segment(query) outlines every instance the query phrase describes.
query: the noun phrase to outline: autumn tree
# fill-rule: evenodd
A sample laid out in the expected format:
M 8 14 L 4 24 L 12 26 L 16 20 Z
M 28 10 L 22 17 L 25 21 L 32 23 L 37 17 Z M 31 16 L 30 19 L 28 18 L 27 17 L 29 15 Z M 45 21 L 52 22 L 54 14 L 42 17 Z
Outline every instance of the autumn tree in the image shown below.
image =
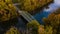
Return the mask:
M 53 29 L 53 34 L 60 34 L 60 28 L 59 30 L 60 26 L 59 28 L 60 24 L 60 9 L 57 10 L 48 16 L 48 18 L 43 18 L 43 22 L 45 23 L 45 26 L 51 26 Z
M 32 11 L 37 10 L 42 7 L 46 5 L 48 3 L 54 0 L 18 0 L 18 3 L 20 3 L 19 8 L 20 6 L 20 10 L 27 11 L 31 13 Z
M 40 25 L 39 23 L 34 20 L 33 21 L 27 24 L 27 28 L 28 32 L 27 30 L 28 34 L 52 34 L 53 30 L 52 32 L 52 28 L 53 27 L 49 26 L 44 27 L 44 25 Z
M 20 34 L 19 30 L 15 27 L 11 27 L 5 34 Z
M 13 0 L 0 0 L 0 26 L 2 27 L 3 31 L 4 31 L 11 27 L 11 26 L 16 24 L 18 20 L 17 19 L 17 14 L 16 9 L 13 4 L 12 1 Z M 0 32 L 0 34 L 1 34 L 1 33 Z
M 13 18 L 16 17 L 17 13 L 16 14 L 16 9 L 13 4 L 12 1 L 13 0 L 1 0 L 0 3 L 0 21 L 5 21 Z
M 31 11 L 35 9 L 40 6 L 39 1 L 40 0 L 18 0 L 20 4 L 20 9 L 26 11 Z
M 39 33 L 38 30 L 40 26 L 40 24 L 35 20 L 31 21 L 31 22 L 27 24 L 27 28 L 28 32 L 27 30 L 28 34 L 38 34 Z

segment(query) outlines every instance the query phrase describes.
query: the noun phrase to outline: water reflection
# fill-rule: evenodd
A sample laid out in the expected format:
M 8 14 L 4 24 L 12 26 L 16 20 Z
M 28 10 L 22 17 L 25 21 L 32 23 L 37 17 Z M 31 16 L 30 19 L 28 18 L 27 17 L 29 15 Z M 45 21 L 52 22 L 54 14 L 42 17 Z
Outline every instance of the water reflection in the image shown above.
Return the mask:
M 49 9 L 44 9 L 44 11 L 49 12 L 51 12 L 59 8 L 60 6 L 60 0 L 54 0 L 54 3 L 53 3 L 49 5 Z
M 47 17 L 49 14 L 55 10 L 57 10 L 60 6 L 60 0 L 54 0 L 54 3 L 53 3 L 48 6 L 49 8 L 50 9 L 45 9 L 41 12 L 40 12 L 33 16 L 36 18 L 37 22 L 38 21 L 42 24 L 43 23 L 42 20 L 43 17 Z
M 55 10 L 60 7 L 60 0 L 54 0 L 54 3 L 53 3 L 49 5 L 49 9 L 45 9 L 41 12 L 40 12 L 33 16 L 36 18 L 37 22 L 38 21 L 42 24 L 43 23 L 42 20 L 43 17 L 47 17 L 49 14 Z M 18 22 L 23 23 L 21 21 Z M 19 25 L 18 24 L 18 26 L 19 26 Z

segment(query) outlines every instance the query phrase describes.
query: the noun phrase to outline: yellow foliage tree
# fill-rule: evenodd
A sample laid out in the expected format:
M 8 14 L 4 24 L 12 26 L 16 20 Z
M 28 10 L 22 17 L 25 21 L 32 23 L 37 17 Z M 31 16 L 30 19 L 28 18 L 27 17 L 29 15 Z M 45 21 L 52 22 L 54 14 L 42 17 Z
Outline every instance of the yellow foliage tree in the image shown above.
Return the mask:
M 43 20 L 45 24 L 45 26 L 49 26 L 47 27 L 51 26 L 53 30 L 53 34 L 57 34 L 56 33 L 60 34 L 60 26 L 59 28 L 60 24 L 60 9 L 59 9 L 55 12 L 54 12 L 47 17 L 49 18 L 43 18 Z
M 31 11 L 35 9 L 40 6 L 39 1 L 37 0 L 18 0 L 20 4 L 20 9 L 27 11 Z
M 19 30 L 15 27 L 11 27 L 5 34 L 20 34 Z
M 53 31 L 51 26 L 46 26 L 46 27 L 42 25 L 40 25 L 40 28 L 38 30 L 39 34 L 53 34 Z M 44 27 L 45 27 L 45 28 L 44 29 Z
M 1 0 L 0 3 L 0 21 L 5 21 L 16 17 L 17 16 L 16 9 L 13 4 L 12 1 L 13 0 Z
M 43 29 L 45 29 L 44 34 L 53 34 L 53 28 L 50 26 L 45 26 L 47 27 Z
M 38 30 L 40 26 L 40 25 L 36 20 L 32 20 L 31 22 L 27 24 L 28 34 L 30 33 L 31 34 L 38 34 L 39 33 Z
M 46 26 L 46 28 L 44 28 L 45 26 L 44 25 L 40 25 L 39 23 L 34 20 L 33 21 L 27 24 L 28 32 L 28 34 L 52 34 L 53 30 L 52 32 L 52 27 L 50 26 Z
M 20 4 L 20 6 L 19 6 L 21 10 L 27 11 L 30 12 L 34 10 L 43 6 L 52 1 L 54 0 L 18 0 L 18 1 Z

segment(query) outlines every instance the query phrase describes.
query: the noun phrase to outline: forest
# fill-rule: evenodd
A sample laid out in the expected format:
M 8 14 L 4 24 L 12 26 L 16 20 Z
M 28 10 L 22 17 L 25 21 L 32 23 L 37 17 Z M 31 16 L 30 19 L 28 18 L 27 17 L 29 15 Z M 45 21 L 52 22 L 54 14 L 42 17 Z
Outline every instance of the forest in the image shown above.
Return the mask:
M 58 10 L 52 11 L 53 12 L 49 14 L 47 18 L 45 17 L 43 17 L 42 21 L 45 23 L 43 25 L 38 22 L 39 21 L 32 19 L 34 20 L 30 20 L 32 21 L 27 23 L 26 21 L 25 28 L 26 29 L 20 29 L 21 27 L 20 28 L 16 27 L 16 25 L 18 22 L 18 17 L 22 17 L 21 16 L 17 10 L 15 5 L 13 5 L 18 3 L 18 4 L 17 8 L 18 6 L 19 10 L 26 12 L 28 12 L 28 13 L 33 11 L 38 8 L 39 8 L 50 1 L 54 1 L 52 0 L 0 0 L 0 34 L 60 34 L 60 8 L 56 9 Z M 21 23 L 20 21 L 19 23 Z M 28 19 L 28 18 L 27 17 L 27 19 Z

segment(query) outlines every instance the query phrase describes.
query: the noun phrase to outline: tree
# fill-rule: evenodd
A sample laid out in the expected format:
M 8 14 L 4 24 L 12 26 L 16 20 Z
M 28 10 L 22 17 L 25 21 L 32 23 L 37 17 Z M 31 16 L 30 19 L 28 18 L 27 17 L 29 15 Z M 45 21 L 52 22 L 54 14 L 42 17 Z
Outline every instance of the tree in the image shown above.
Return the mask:
M 27 24 L 27 26 L 28 34 L 30 33 L 31 34 L 38 34 L 39 33 L 38 30 L 40 28 L 40 24 L 35 20 L 32 20 L 31 22 Z
M 20 10 L 27 11 L 31 13 L 31 12 L 40 8 L 44 6 L 48 3 L 54 0 L 18 0 L 18 3 L 20 3 L 19 8 L 20 6 Z
M 15 27 L 11 27 L 5 34 L 20 34 L 19 30 Z
M 37 0 L 18 0 L 20 4 L 20 9 L 26 11 L 31 11 L 35 9 L 40 6 L 39 1 Z
M 43 29 L 45 29 L 44 32 L 44 34 L 53 34 L 53 30 L 51 29 L 54 29 L 50 26 L 47 26 Z
M 17 16 L 16 9 L 13 4 L 12 1 L 13 0 L 1 0 L 0 3 L 0 16 L 1 14 L 0 19 L 1 23 L 2 21 L 6 21 L 10 19 L 15 18 Z
M 46 26 L 46 27 L 44 25 L 41 25 L 37 22 L 34 19 L 33 21 L 27 24 L 28 34 L 52 34 L 53 31 L 52 31 L 52 27 L 51 26 Z M 44 28 L 45 27 L 45 28 Z
M 9 28 L 13 25 L 14 25 L 18 22 L 17 19 L 17 14 L 16 9 L 13 4 L 12 1 L 13 0 L 0 0 L 0 26 L 2 27 L 3 31 L 7 30 Z M 1 33 L 0 32 L 0 34 L 1 34 Z
M 53 29 L 53 34 L 60 34 L 59 31 L 60 33 L 60 26 L 59 28 L 60 24 L 60 10 L 59 9 L 57 10 L 48 16 L 48 18 L 43 18 L 43 20 L 45 24 L 45 26 L 51 26 Z

